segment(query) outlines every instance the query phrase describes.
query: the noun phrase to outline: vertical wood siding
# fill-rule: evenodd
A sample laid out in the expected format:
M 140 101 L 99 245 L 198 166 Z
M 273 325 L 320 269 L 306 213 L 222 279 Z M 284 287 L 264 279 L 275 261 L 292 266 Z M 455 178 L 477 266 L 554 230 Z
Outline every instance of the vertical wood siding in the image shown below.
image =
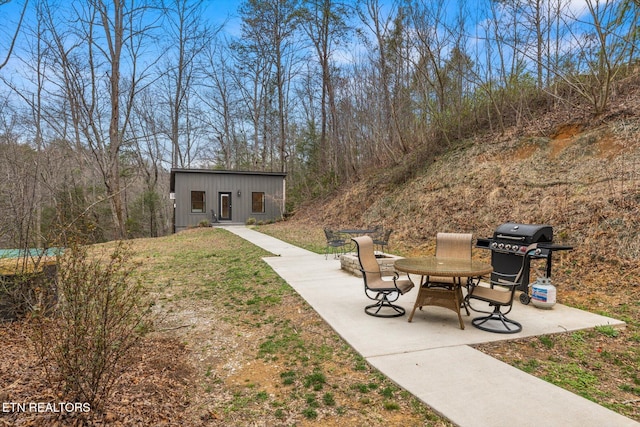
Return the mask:
M 279 219 L 284 212 L 284 183 L 285 177 L 282 175 L 227 173 L 217 171 L 213 173 L 186 171 L 171 171 L 174 175 L 175 209 L 175 230 L 179 231 L 186 228 L 198 226 L 201 221 L 206 220 L 212 221 L 212 209 L 219 216 L 219 194 L 223 192 L 231 193 L 231 207 L 232 217 L 230 221 L 221 221 L 221 223 L 245 224 L 249 218 L 253 218 L 257 221 L 266 221 Z M 206 213 L 191 213 L 191 191 L 205 191 Z M 265 192 L 265 213 L 252 213 L 252 192 Z

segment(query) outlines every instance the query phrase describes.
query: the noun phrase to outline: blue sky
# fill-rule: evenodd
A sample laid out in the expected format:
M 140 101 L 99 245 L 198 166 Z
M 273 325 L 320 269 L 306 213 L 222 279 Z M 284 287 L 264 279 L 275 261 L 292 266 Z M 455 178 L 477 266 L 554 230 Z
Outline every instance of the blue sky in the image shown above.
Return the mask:
M 240 37 L 241 23 L 237 10 L 243 0 L 204 0 L 205 14 L 204 16 L 214 28 L 226 23 L 224 32 L 233 37 Z M 9 48 L 9 43 L 16 27 L 20 12 L 26 0 L 10 0 L 7 4 L 0 5 L 0 63 L 4 60 Z M 466 0 L 466 5 L 471 13 L 465 29 L 467 35 L 472 44 L 475 37 L 483 31 L 478 32 L 479 25 L 486 16 L 489 0 Z M 586 0 L 567 0 L 566 4 L 570 5 L 569 9 L 576 15 L 582 15 L 586 10 Z M 446 14 L 451 18 L 457 14 L 457 0 L 449 0 L 445 2 L 451 12 Z M 342 59 L 348 61 L 353 60 L 353 54 L 358 51 L 357 47 L 352 46 L 347 49 L 351 52 Z M 379 0 L 381 4 L 388 5 L 392 4 L 395 0 Z M 35 6 L 36 0 L 31 0 L 29 5 L 31 9 Z M 19 46 L 25 39 L 24 33 L 18 42 Z M 62 5 L 66 0 L 58 0 Z M 353 3 L 357 0 L 344 0 Z
M 229 17 L 236 20 L 238 19 L 237 10 L 238 6 L 242 3 L 238 0 L 206 0 L 205 5 L 209 19 L 215 24 L 221 24 Z
M 12 34 L 18 21 L 20 13 L 26 0 L 10 0 L 7 4 L 0 4 L 0 47 L 4 48 Z M 238 7 L 242 2 L 238 0 L 205 0 L 205 5 L 207 17 L 213 25 L 219 25 L 225 22 L 229 18 L 238 21 L 238 17 L 236 12 Z M 29 8 L 34 7 L 34 2 L 30 1 Z M 234 29 L 232 24 L 230 30 Z
M 224 30 L 233 35 L 239 35 L 240 27 L 240 21 L 237 12 L 237 8 L 243 2 L 240 0 L 205 0 L 204 4 L 206 12 L 206 16 L 214 26 L 223 24 L 226 20 L 230 20 Z M 2 55 L 2 49 L 5 49 L 14 30 L 21 10 L 25 0 L 9 0 L 8 4 L 0 5 L 0 55 Z M 586 10 L 586 0 L 568 0 L 567 2 L 574 13 L 578 13 Z M 468 0 L 467 3 L 471 10 L 475 5 L 477 10 L 486 7 L 485 0 Z M 393 0 L 381 0 L 381 4 L 390 3 Z M 450 1 L 452 5 L 456 3 L 455 1 Z M 33 7 L 33 1 L 28 7 Z

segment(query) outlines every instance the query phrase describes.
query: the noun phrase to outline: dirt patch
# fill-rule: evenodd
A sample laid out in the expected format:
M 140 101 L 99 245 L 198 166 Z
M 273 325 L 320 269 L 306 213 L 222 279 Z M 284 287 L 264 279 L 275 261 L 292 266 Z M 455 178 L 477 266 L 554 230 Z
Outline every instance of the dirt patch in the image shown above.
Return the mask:
M 551 136 L 550 145 L 550 157 L 555 158 L 563 151 L 574 142 L 574 138 L 581 133 L 583 126 L 578 124 L 566 124 L 558 127 L 555 134 Z
M 624 148 L 622 144 L 610 135 L 606 135 L 597 141 L 598 153 L 598 157 L 601 158 L 610 160 L 614 158 L 619 155 Z
M 524 144 L 524 145 L 516 150 L 514 157 L 514 159 L 521 160 L 530 158 L 538 149 L 537 145 L 531 144 Z
M 554 139 L 550 141 L 550 157 L 555 158 L 563 151 L 574 142 L 571 138 L 564 138 L 562 139 Z
M 241 387 L 245 387 L 249 385 L 254 386 L 272 395 L 280 395 L 282 391 L 279 386 L 282 381 L 279 374 L 283 371 L 283 367 L 278 364 L 266 362 L 261 359 L 245 363 L 242 368 L 225 379 L 225 383 L 229 388 Z
M 551 139 L 555 141 L 558 140 L 564 140 L 572 138 L 579 134 L 583 130 L 583 126 L 579 124 L 565 124 L 559 126 L 554 134 Z

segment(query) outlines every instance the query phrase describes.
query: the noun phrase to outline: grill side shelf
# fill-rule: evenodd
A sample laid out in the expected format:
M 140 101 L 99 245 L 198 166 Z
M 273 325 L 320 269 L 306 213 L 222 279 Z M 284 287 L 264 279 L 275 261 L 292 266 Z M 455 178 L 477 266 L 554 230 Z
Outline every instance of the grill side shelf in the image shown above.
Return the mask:
M 475 247 L 483 249 L 490 249 L 490 246 L 491 240 L 487 238 L 479 238 L 476 240 L 476 244 Z
M 570 250 L 573 250 L 573 246 L 563 245 L 554 244 L 548 243 L 538 243 L 538 248 L 550 250 L 548 251 Z

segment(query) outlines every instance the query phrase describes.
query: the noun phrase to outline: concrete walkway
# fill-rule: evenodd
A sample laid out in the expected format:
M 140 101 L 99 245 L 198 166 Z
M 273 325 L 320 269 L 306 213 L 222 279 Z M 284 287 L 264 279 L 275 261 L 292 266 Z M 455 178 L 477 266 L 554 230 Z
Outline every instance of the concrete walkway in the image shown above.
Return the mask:
M 516 302 L 510 316 L 523 324 L 523 331 L 517 334 L 504 335 L 481 331 L 471 325 L 471 318 L 464 315 L 465 329 L 460 329 L 454 312 L 436 307 L 428 307 L 416 312 L 412 323 L 407 323 L 407 316 L 389 319 L 370 317 L 363 312 L 364 306 L 371 302 L 364 295 L 362 280 L 341 270 L 339 261 L 313 253 L 242 226 L 232 226 L 225 229 L 276 255 L 265 258 L 266 262 L 308 302 L 333 329 L 374 367 L 443 416 L 462 427 L 530 427 L 546 426 L 571 427 L 640 426 L 637 422 L 510 366 L 472 348 L 471 344 L 585 329 L 601 325 L 624 327 L 624 322 L 557 304 L 549 311 Z M 413 290 L 397 300 L 408 312 L 413 306 L 417 292 Z

